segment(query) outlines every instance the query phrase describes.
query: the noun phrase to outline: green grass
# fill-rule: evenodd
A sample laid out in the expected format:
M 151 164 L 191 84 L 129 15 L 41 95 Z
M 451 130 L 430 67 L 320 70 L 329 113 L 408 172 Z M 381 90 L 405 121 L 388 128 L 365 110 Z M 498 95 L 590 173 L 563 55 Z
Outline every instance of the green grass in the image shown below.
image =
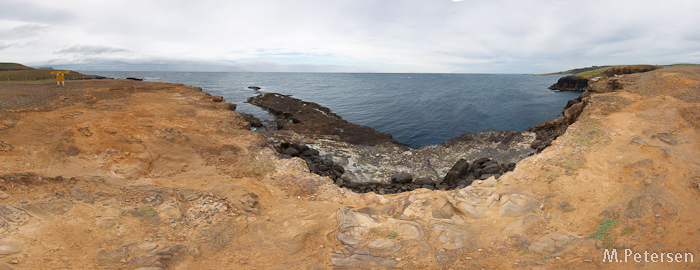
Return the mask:
M 667 66 L 699 66 L 700 64 L 684 63 L 676 63 L 678 64 L 664 65 Z
M 577 159 L 572 161 L 571 161 L 567 164 L 566 169 L 569 173 L 577 171 L 583 164 L 583 161 Z
M 613 248 L 617 249 L 620 248 L 624 248 L 624 246 L 617 244 L 615 238 L 612 233 L 614 228 L 622 222 L 618 220 L 608 219 L 604 219 L 597 228 L 595 232 L 588 236 L 587 239 L 593 239 L 602 241 L 604 248 Z M 629 227 L 625 227 L 625 228 L 621 234 L 624 235 L 625 229 Z
M 596 231 L 587 237 L 587 239 L 592 239 L 604 241 L 611 236 L 612 229 L 620 223 L 622 222 L 618 220 L 608 219 L 604 219 L 606 220 L 601 221 L 600 225 L 597 227 Z
M 374 229 L 370 231 L 374 236 L 385 237 L 393 239 L 399 236 L 400 235 L 396 232 L 394 231 L 390 231 L 392 232 L 388 234 L 384 234 L 382 231 L 378 230 L 374 230 Z
M 0 71 L 13 70 L 30 70 L 34 68 L 28 67 L 26 66 L 21 64 L 15 63 L 4 62 L 0 62 Z
M 583 78 L 590 79 L 597 77 L 605 77 L 605 71 L 612 67 L 604 67 L 598 69 L 577 73 L 575 75 Z
M 386 237 L 391 238 L 392 238 L 392 239 L 397 237 L 398 235 L 399 234 L 394 231 L 393 231 Z
M 4 62 L 0 64 L 0 82 L 7 82 L 38 83 L 55 82 L 55 75 L 50 73 L 56 71 L 51 69 L 36 69 L 17 63 L 8 63 Z M 69 71 L 69 73 L 65 75 L 65 80 L 73 80 L 75 76 L 84 76 L 83 74 L 73 71 Z
M 601 124 L 599 120 L 595 119 L 588 119 L 582 127 L 583 128 L 577 131 L 572 139 L 578 146 L 582 146 L 587 147 L 595 143 L 600 137 L 602 133 L 601 128 Z
M 611 77 L 615 75 L 619 75 L 637 73 L 649 71 L 663 67 L 663 66 L 649 65 L 620 65 L 612 66 L 609 65 L 605 66 L 595 66 L 583 68 L 573 69 L 565 71 L 543 74 L 540 75 L 561 75 L 572 74 L 583 78 L 590 79 L 597 77 L 603 77 L 601 78 Z M 666 65 L 665 66 L 696 66 L 700 64 L 682 63 L 677 64 Z
M 611 66 L 593 66 L 589 67 L 573 69 L 559 72 L 558 72 L 543 74 L 540 75 L 558 75 L 577 74 L 600 69 L 609 67 Z
M 26 82 L 31 83 L 46 82 L 55 81 L 55 75 L 50 73 L 54 70 L 12 70 L 8 71 L 0 71 L 0 82 Z M 75 76 L 79 76 L 84 75 L 77 72 L 69 71 L 69 73 L 65 75 L 65 80 L 72 80 Z
M 138 214 L 143 217 L 153 217 L 157 215 L 158 213 L 159 212 L 152 207 L 146 207 L 144 208 L 138 209 Z
M 635 232 L 635 228 L 633 227 L 627 226 L 625 227 L 624 227 L 622 231 L 622 235 L 629 234 L 631 234 Z

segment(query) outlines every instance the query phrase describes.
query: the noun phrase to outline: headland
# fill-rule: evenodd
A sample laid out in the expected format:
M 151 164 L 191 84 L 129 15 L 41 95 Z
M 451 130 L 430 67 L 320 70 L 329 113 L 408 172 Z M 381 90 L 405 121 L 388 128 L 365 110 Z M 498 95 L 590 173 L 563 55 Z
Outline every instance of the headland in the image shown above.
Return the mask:
M 681 66 L 601 79 L 588 85 L 580 100 L 573 102 L 559 121 L 521 132 L 469 134 L 442 145 L 413 149 L 388 141 L 356 145 L 342 134 L 303 134 L 294 129 L 263 133 L 250 132 L 250 124 L 228 103 L 193 86 L 125 80 L 68 81 L 63 88 L 53 84 L 0 83 L 0 250 L 0 267 L 39 269 L 108 268 L 147 269 L 411 269 L 510 268 L 629 269 L 637 267 L 695 269 L 698 262 L 604 262 L 604 249 L 629 249 L 636 253 L 700 254 L 699 216 L 695 210 L 700 201 L 700 68 Z M 351 173 L 356 177 L 346 183 L 362 183 L 364 178 L 387 183 L 411 184 L 404 192 L 366 192 L 348 187 L 343 178 Z M 480 178 L 460 187 L 461 177 L 477 176 L 469 168 L 484 155 L 498 162 L 480 168 Z M 336 179 L 310 172 L 311 164 L 329 166 Z M 445 180 L 451 171 L 457 186 L 440 190 L 436 182 Z M 435 188 L 413 187 L 415 180 L 431 177 Z M 288 125 L 304 124 L 306 120 L 289 115 Z M 342 165 L 341 186 L 337 185 L 336 164 Z M 499 170 L 482 180 L 483 169 Z M 411 181 L 395 176 L 402 172 L 411 173 Z M 303 158 L 319 156 L 318 164 Z M 523 157 L 508 159 L 521 149 Z

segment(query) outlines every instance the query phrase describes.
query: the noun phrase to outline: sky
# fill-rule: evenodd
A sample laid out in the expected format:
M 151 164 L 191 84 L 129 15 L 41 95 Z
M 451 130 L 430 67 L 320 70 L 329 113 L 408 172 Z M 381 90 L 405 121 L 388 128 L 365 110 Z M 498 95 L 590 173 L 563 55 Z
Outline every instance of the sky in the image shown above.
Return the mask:
M 596 0 L 580 1 L 558 0 L 239 0 L 222 1 L 138 0 L 68 0 L 56 1 L 34 0 L 0 0 L 0 62 L 16 62 L 35 67 L 49 67 L 89 71 L 238 71 L 271 72 L 516 73 L 546 73 L 596 65 L 700 63 L 700 0 Z

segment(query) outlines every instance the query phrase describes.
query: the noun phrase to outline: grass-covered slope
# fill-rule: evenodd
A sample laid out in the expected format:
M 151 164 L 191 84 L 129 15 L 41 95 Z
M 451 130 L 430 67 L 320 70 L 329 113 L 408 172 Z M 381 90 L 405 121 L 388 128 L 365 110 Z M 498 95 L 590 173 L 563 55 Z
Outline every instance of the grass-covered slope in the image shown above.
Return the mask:
M 22 65 L 23 64 L 4 62 L 0 62 L 0 71 L 19 70 L 32 70 L 33 68 Z
M 0 63 L 0 82 L 19 82 L 42 83 L 55 80 L 55 75 L 50 73 L 56 70 L 48 69 L 36 69 L 17 63 L 4 63 Z M 69 73 L 65 75 L 66 80 L 72 80 L 84 75 L 74 71 L 69 71 Z

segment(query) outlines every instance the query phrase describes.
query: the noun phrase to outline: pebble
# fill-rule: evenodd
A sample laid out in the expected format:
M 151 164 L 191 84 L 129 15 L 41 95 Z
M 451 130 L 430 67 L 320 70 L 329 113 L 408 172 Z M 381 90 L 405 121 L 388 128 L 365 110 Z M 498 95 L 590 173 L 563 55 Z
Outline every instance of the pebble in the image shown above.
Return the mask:
M 470 257 L 467 257 L 464 259 L 468 260 L 472 260 L 474 258 Z
M 247 264 L 247 261 L 243 260 L 240 260 L 239 263 L 242 264 Z
M 592 260 L 590 259 L 585 259 L 584 262 L 592 262 Z
M 559 256 L 555 257 L 556 260 L 561 260 L 561 257 L 557 257 Z
M 656 229 L 658 233 L 659 232 L 660 233 L 664 231 L 665 230 L 661 227 L 657 227 Z

